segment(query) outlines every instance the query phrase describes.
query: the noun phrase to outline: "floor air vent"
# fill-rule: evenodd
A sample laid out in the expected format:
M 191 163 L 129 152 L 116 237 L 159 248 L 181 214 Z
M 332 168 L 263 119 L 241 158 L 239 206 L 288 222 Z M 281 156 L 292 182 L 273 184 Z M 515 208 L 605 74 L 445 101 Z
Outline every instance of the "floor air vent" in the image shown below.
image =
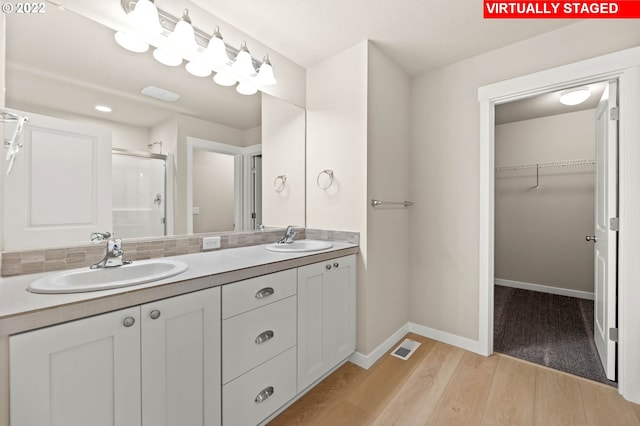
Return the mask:
M 421 344 L 420 342 L 414 341 L 410 339 L 406 339 L 390 354 L 406 361 L 417 349 Z

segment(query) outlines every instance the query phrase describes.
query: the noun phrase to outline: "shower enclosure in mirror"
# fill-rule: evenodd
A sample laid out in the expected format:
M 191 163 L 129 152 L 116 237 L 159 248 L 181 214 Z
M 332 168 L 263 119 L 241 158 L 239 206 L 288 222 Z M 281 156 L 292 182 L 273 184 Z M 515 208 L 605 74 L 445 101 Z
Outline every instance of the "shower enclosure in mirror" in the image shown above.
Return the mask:
M 171 162 L 167 165 L 168 155 L 145 153 L 115 149 L 112 152 L 112 190 L 113 234 L 119 238 L 129 238 L 163 236 L 169 234 L 172 223 L 170 216 L 172 211 L 171 192 L 167 190 L 167 182 L 173 181 L 170 175 L 172 169 Z

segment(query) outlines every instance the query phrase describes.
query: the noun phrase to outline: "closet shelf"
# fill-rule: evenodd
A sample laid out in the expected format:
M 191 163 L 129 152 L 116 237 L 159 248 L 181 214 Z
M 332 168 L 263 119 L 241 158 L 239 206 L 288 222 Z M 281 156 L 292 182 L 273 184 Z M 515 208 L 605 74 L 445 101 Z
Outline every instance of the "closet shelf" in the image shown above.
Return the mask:
M 557 161 L 534 163 L 514 165 L 496 167 L 495 170 L 497 172 L 508 171 L 512 171 L 526 169 L 558 168 L 573 167 L 591 167 L 596 165 L 596 159 L 580 159 L 578 160 L 573 160 Z

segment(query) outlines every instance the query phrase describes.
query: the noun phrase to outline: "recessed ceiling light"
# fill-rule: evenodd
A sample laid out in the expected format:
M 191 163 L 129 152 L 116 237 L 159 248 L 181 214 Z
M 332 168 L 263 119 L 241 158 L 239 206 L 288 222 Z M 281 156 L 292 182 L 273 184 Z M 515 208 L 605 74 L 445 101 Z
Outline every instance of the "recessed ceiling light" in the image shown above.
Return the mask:
M 560 100 L 562 104 L 571 106 L 580 104 L 587 100 L 591 95 L 591 91 L 587 88 L 579 88 L 577 89 L 572 89 L 561 93 Z
M 103 105 L 96 105 L 95 108 L 98 111 L 107 113 L 112 112 L 112 110 L 109 106 Z
M 177 101 L 180 97 L 180 95 L 164 89 L 153 86 L 148 86 L 143 88 L 141 92 L 144 95 L 160 100 L 167 102 L 172 102 Z

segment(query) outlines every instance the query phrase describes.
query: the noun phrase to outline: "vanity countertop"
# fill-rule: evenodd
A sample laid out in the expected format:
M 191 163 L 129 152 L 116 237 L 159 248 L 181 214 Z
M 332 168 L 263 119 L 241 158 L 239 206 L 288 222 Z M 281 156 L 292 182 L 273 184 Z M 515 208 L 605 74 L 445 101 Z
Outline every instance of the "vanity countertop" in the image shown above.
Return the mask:
M 189 267 L 185 272 L 169 278 L 139 285 L 115 289 L 69 294 L 36 294 L 25 290 L 32 281 L 55 272 L 42 273 L 0 278 L 0 335 L 7 335 L 137 305 L 186 293 L 200 290 L 323 261 L 337 257 L 358 253 L 359 249 L 356 244 L 334 242 L 330 249 L 312 252 L 284 253 L 267 251 L 263 245 L 235 248 L 170 257 L 170 259 L 184 261 Z

